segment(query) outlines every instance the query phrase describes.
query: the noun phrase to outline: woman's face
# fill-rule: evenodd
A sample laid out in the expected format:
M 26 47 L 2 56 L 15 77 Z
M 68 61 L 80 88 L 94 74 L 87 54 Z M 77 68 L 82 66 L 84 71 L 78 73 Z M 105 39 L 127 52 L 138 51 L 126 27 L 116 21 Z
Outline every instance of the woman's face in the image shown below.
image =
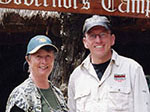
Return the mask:
M 54 57 L 55 59 L 54 52 L 55 51 L 49 50 L 51 51 L 47 51 L 43 49 L 41 49 L 36 52 L 37 53 L 31 54 L 27 57 L 26 56 L 27 63 L 28 61 L 30 73 L 34 76 L 39 77 L 37 76 L 41 77 L 41 76 L 43 77 L 45 77 L 43 76 L 48 77 L 52 71 L 54 63 Z

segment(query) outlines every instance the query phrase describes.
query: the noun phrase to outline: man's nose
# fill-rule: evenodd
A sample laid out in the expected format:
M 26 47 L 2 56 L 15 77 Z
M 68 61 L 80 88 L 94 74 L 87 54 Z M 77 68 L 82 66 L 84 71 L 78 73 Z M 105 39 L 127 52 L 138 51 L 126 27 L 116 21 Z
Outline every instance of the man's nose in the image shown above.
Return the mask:
M 96 41 L 99 42 L 102 40 L 100 35 L 96 35 Z

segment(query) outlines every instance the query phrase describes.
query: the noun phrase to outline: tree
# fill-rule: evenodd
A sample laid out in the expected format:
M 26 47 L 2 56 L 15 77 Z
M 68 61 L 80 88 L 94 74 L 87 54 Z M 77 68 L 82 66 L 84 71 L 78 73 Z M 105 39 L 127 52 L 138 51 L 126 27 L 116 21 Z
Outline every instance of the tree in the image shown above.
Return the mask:
M 64 93 L 66 97 L 67 91 L 67 86 L 69 78 L 70 75 L 75 68 L 76 67 L 79 65 L 84 58 L 87 52 L 84 48 L 83 46 L 82 39 L 83 35 L 82 34 L 82 28 L 85 18 L 90 15 L 86 15 L 76 14 L 65 13 L 61 13 L 60 18 L 61 22 L 61 26 L 60 35 L 61 41 L 62 43 L 60 47 L 59 45 L 60 50 L 58 54 L 57 55 L 53 72 L 51 76 L 51 79 L 54 84 L 59 87 Z

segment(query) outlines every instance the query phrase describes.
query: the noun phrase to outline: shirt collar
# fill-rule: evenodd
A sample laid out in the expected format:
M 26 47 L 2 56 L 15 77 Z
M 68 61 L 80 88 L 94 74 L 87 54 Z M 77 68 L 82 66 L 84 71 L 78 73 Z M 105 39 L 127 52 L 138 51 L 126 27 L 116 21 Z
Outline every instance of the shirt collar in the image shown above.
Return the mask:
M 85 68 L 89 68 L 90 64 L 90 53 L 82 63 L 81 66 L 83 67 L 84 65 Z
M 118 57 L 118 53 L 114 50 L 112 48 L 112 53 L 111 62 L 112 62 L 118 66 L 119 66 L 119 60 L 117 59 Z M 90 64 L 91 64 L 90 59 L 90 54 L 89 54 L 86 59 L 82 62 L 81 66 L 84 66 L 85 68 L 89 68 Z
M 114 65 L 115 63 L 118 67 L 119 66 L 118 53 L 114 50 L 112 48 L 112 58 L 111 59 L 113 63 L 114 61 Z

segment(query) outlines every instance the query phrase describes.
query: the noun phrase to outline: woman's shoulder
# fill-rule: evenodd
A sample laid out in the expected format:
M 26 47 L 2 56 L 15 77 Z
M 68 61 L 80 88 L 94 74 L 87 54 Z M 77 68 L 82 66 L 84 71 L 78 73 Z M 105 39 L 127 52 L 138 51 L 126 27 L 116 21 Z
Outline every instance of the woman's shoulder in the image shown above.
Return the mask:
M 25 111 L 27 109 L 24 107 L 29 107 L 29 105 L 28 101 L 33 102 L 35 102 L 31 99 L 35 99 L 32 97 L 37 97 L 37 93 L 36 90 L 37 92 L 36 88 L 33 83 L 32 80 L 30 80 L 29 78 L 27 79 L 22 83 L 15 88 L 11 93 L 8 99 L 7 103 L 7 107 L 8 109 L 12 107 L 13 105 L 17 105 L 19 108 L 22 104 L 23 108 L 22 109 L 24 108 Z
M 33 91 L 35 91 L 35 87 L 31 79 L 29 78 L 27 79 L 19 85 L 16 87 L 14 89 L 11 93 L 11 95 L 16 96 L 16 97 L 24 94 L 29 94 Z
M 57 87 L 50 81 L 49 82 L 53 90 L 59 94 L 61 94 L 62 96 L 62 94 L 61 90 Z

